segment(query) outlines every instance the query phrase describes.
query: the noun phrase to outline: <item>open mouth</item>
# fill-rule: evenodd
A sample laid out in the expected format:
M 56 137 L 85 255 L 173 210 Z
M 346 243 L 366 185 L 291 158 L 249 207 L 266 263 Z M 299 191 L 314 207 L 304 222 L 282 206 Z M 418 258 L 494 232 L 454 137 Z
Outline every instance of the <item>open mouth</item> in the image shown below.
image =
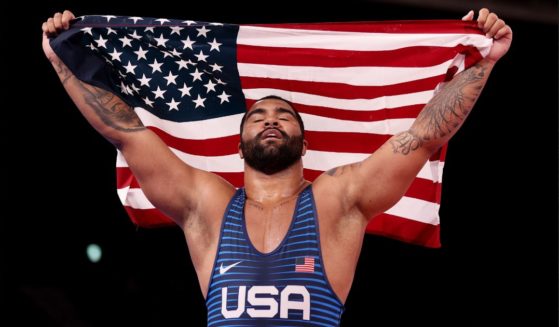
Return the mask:
M 268 139 L 283 139 L 283 135 L 282 134 L 279 130 L 272 128 L 263 132 L 261 136 L 261 139 L 267 140 Z

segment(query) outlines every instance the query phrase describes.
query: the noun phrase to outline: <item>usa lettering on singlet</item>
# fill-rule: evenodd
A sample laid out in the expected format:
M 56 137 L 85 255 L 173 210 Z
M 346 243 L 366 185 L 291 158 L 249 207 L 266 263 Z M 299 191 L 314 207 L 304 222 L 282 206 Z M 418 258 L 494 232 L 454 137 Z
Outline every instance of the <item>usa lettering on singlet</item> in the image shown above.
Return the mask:
M 244 215 L 244 208 L 246 196 L 243 188 L 239 189 L 231 200 L 224 214 L 219 244 L 210 282 L 206 303 L 208 314 L 208 326 L 229 326 L 233 325 L 256 326 L 339 326 L 343 305 L 332 289 L 325 274 L 321 252 L 316 209 L 312 192 L 312 186 L 308 186 L 298 197 L 290 227 L 284 239 L 276 249 L 269 253 L 262 253 L 255 248 L 248 237 Z

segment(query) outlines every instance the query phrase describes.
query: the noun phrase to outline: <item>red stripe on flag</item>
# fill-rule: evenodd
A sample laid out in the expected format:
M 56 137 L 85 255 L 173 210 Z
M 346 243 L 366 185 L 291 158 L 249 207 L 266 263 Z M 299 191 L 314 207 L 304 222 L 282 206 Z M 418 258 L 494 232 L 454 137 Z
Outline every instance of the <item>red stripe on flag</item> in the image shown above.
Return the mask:
M 305 138 L 309 143 L 309 149 L 312 150 L 333 152 L 362 153 L 370 154 L 390 138 L 390 135 L 380 135 L 364 133 L 331 132 L 330 132 L 305 131 Z
M 336 119 L 344 120 L 369 122 L 378 121 L 389 119 L 414 118 L 417 116 L 424 106 L 424 104 L 420 104 L 400 107 L 396 108 L 383 109 L 366 111 L 358 110 L 351 110 L 332 108 L 317 106 L 305 105 L 298 103 L 293 103 L 298 112 Z M 246 107 L 250 109 L 256 101 L 252 99 L 246 99 Z
M 411 33 L 415 34 L 430 33 L 442 34 L 445 33 L 454 33 L 483 34 L 475 21 L 445 20 L 400 21 L 392 21 L 364 22 L 336 22 L 318 23 L 268 24 L 257 24 L 243 25 L 246 26 L 274 27 L 278 28 L 289 29 L 323 30 L 330 31 L 357 32 L 382 33 Z
M 120 189 L 128 187 L 133 188 L 141 188 L 137 180 L 133 175 L 131 170 L 127 167 L 117 167 L 117 188 Z M 223 178 L 228 181 L 236 187 L 242 187 L 244 184 L 244 172 L 215 172 L 213 173 Z
M 440 225 L 433 225 L 387 214 L 381 214 L 373 219 L 368 225 L 366 231 L 375 234 L 392 238 L 414 244 L 422 245 L 427 247 L 436 248 L 440 248 Z
M 150 126 L 148 127 L 154 132 L 170 147 L 185 153 L 202 156 L 220 156 L 229 155 L 237 152 L 240 139 L 238 134 L 229 136 L 209 139 L 197 140 L 179 138 L 171 135 L 156 127 Z
M 129 206 L 123 206 L 130 217 L 133 223 L 146 228 L 159 227 L 174 225 L 176 224 L 169 218 L 160 211 L 156 209 L 136 209 Z
M 428 78 L 415 80 L 410 82 L 379 86 L 362 86 L 339 83 L 331 83 L 311 81 L 286 80 L 282 79 L 246 77 L 241 77 L 241 82 L 243 89 L 266 88 L 285 90 L 292 92 L 304 93 L 340 99 L 373 99 L 385 96 L 392 96 L 425 91 L 434 89 L 439 83 L 443 81 L 446 75 L 444 74 Z
M 242 45 L 237 45 L 237 56 L 239 63 L 250 63 L 274 65 L 295 66 L 332 67 L 358 67 L 362 66 L 405 67 L 426 67 L 438 65 L 455 57 L 457 53 L 463 53 L 476 48 L 459 44 L 453 47 L 419 46 L 383 51 L 356 51 L 325 49 L 314 49 L 279 47 L 273 47 Z M 289 56 L 284 55 L 289 52 Z

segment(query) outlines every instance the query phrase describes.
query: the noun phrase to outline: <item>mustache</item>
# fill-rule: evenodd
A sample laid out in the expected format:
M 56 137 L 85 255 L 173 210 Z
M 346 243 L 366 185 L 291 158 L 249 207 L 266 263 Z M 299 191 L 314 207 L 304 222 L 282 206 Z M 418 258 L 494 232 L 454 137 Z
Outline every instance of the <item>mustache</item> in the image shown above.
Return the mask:
M 267 128 L 261 132 L 256 135 L 255 139 L 257 140 L 261 140 L 262 138 L 263 133 L 271 129 L 273 129 L 279 132 L 283 137 L 287 139 L 288 137 L 287 133 L 281 130 L 276 128 L 270 127 L 271 128 Z

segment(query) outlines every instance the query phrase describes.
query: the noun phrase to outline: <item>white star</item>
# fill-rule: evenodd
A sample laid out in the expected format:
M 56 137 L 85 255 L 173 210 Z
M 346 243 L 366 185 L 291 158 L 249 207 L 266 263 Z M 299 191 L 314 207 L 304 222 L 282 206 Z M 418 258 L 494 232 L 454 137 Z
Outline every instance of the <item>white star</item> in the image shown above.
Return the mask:
M 139 49 L 138 51 L 134 51 L 134 53 L 136 53 L 138 57 L 138 60 L 143 59 L 147 60 L 146 56 L 145 56 L 148 51 L 146 50 L 142 50 L 144 49 L 140 46 L 139 45 Z
M 144 103 L 149 106 L 152 107 L 153 107 L 153 103 L 155 102 L 151 101 L 147 96 L 143 98 Z
M 189 48 L 189 49 L 193 50 L 193 47 L 192 46 L 195 42 L 191 40 L 190 39 L 188 35 L 186 40 L 182 40 L 180 41 L 184 43 L 184 45 L 183 49 Z
M 162 25 L 166 22 L 170 22 L 170 20 L 163 18 L 159 18 L 161 19 L 155 19 L 155 21 L 159 21 L 160 23 L 160 25 Z
M 159 63 L 155 58 L 154 61 L 152 64 L 147 64 L 152 67 L 152 74 L 156 71 L 162 72 L 160 68 L 161 67 L 163 63 Z
M 131 88 L 133 89 L 135 93 L 139 93 L 139 89 L 140 90 L 135 84 L 131 84 Z
M 178 57 L 180 58 L 181 54 L 181 52 L 179 52 L 175 49 L 172 49 L 171 52 L 173 56 Z
M 162 51 L 164 56 L 164 58 L 171 57 L 173 57 L 172 53 L 171 53 L 167 51 Z
M 153 34 L 154 32 L 154 27 L 152 26 L 148 27 L 146 27 L 144 31 L 146 32 L 151 31 Z
M 117 16 L 110 15 L 106 15 L 101 17 L 105 17 L 107 20 L 107 22 L 111 22 L 109 21 L 114 18 L 116 19 Z
M 188 68 L 187 64 L 188 64 L 190 63 L 182 59 L 179 60 L 175 62 L 179 65 L 179 70 L 183 68 L 188 70 Z
M 175 81 L 178 76 L 179 75 L 173 75 L 170 70 L 168 76 L 163 77 L 167 80 L 167 86 L 171 84 L 175 84 L 176 86 L 176 81 Z
M 186 20 L 181 23 L 185 23 L 189 26 L 196 23 L 195 21 L 190 20 Z
M 212 71 L 214 72 L 217 71 L 221 72 L 222 70 L 220 69 L 224 67 L 222 66 L 221 66 L 216 63 L 215 63 L 212 65 L 209 66 L 212 67 Z
M 105 42 L 106 44 L 107 40 L 108 39 L 103 39 L 101 35 L 99 36 L 99 40 L 93 40 L 97 43 L 97 47 L 102 47 L 106 48 Z
M 121 93 L 126 94 L 128 94 L 128 89 L 124 83 L 123 82 L 122 80 L 120 83 Z
M 229 99 L 227 98 L 231 97 L 231 95 L 227 95 L 224 90 L 223 92 L 220 96 L 219 94 L 218 96 L 221 100 L 220 104 L 223 104 L 223 102 L 229 102 Z
M 132 47 L 131 41 L 133 40 L 128 38 L 129 37 L 124 36 L 123 38 L 119 38 L 120 42 L 121 41 L 123 45 L 123 47 L 128 46 Z
M 123 67 L 126 68 L 127 73 L 131 73 L 135 75 L 134 69 L 138 66 L 136 65 L 132 65 L 130 61 L 129 61 L 127 65 Z
M 214 84 L 210 79 L 207 84 L 206 84 L 203 86 L 207 88 L 206 93 L 210 93 L 208 92 L 213 91 L 215 92 L 215 86 L 218 84 Z
M 216 51 L 220 52 L 219 46 L 223 44 L 222 43 L 218 43 L 216 40 L 216 38 L 214 38 L 213 42 L 209 42 L 207 43 L 211 46 L 210 53 L 213 50 L 218 50 Z
M 123 81 L 121 81 L 121 86 L 120 84 L 121 91 L 122 93 L 132 95 L 133 93 L 132 89 L 128 86 L 123 83 Z
M 206 58 L 210 56 L 204 54 L 201 49 L 199 53 L 200 54 L 195 54 L 195 55 L 200 63 L 200 61 L 202 61 L 206 62 Z
M 179 89 L 177 89 L 181 92 L 181 96 L 184 97 L 186 95 L 190 96 L 190 89 L 191 91 L 192 87 L 187 87 L 186 83 L 183 83 L 183 87 Z
M 136 29 L 135 31 L 134 29 L 133 34 L 128 34 L 134 39 L 140 39 L 143 37 L 139 35 L 138 36 Z
M 164 99 L 163 94 L 167 91 L 165 90 L 161 90 L 159 86 L 158 85 L 157 90 L 151 92 L 155 94 L 155 99 L 159 98 L 159 97 L 163 99 Z
M 211 23 L 210 24 L 210 25 L 219 26 L 223 26 L 223 23 L 213 22 Z
M 197 68 L 196 68 L 194 73 L 191 73 L 189 74 L 193 76 L 193 82 L 197 80 L 203 81 L 202 80 L 201 75 L 202 77 L 203 73 L 204 72 L 199 72 Z
M 217 78 L 214 79 L 218 82 L 218 84 L 226 85 L 228 83 L 223 82 L 221 79 Z
M 199 94 L 198 97 L 199 98 L 192 100 L 196 105 L 195 108 L 196 108 L 200 107 L 198 106 L 205 107 L 204 104 L 204 100 L 205 102 L 206 98 L 201 98 L 201 97 Z
M 198 32 L 197 37 L 201 35 L 203 35 L 206 39 L 207 35 L 206 34 L 212 30 L 206 29 L 205 25 L 204 27 L 203 25 L 202 28 L 198 28 L 196 29 Z
M 120 61 L 120 57 L 122 54 L 122 52 L 118 52 L 117 53 L 116 48 L 115 48 L 112 53 L 108 54 L 111 56 L 112 60 L 116 60 Z
M 145 75 L 144 73 L 141 79 L 138 79 L 139 82 L 140 80 L 141 86 L 144 85 L 149 87 L 149 82 L 151 79 L 152 78 L 147 78 Z
M 165 43 L 169 40 L 164 38 L 163 39 L 163 34 L 164 33 L 160 34 L 159 38 L 155 38 L 153 39 L 157 41 L 157 46 L 161 46 L 165 47 Z
M 107 32 L 108 30 L 107 35 L 113 34 L 111 33 L 117 34 L 117 32 L 113 29 L 109 27 L 107 28 Z
M 171 30 L 172 30 L 170 35 L 174 34 L 175 33 L 179 35 L 180 37 L 180 31 L 185 28 L 177 26 L 173 26 L 169 28 L 171 28 Z
M 172 98 L 171 97 L 171 102 L 166 102 L 166 103 L 169 107 L 169 111 L 170 111 L 174 109 L 178 111 L 178 105 L 182 102 L 178 101 L 180 102 L 174 102 L 176 101 Z
M 89 47 L 91 50 L 96 51 L 97 51 L 97 48 L 92 44 L 94 43 L 91 43 L 87 46 L 85 47 Z
M 130 17 L 127 19 L 130 19 L 134 21 L 134 24 L 136 24 L 138 20 L 143 20 L 143 18 L 141 17 Z
M 81 31 L 83 31 L 85 33 L 89 34 L 93 36 L 92 31 L 92 27 L 84 27 L 86 28 L 82 28 Z

